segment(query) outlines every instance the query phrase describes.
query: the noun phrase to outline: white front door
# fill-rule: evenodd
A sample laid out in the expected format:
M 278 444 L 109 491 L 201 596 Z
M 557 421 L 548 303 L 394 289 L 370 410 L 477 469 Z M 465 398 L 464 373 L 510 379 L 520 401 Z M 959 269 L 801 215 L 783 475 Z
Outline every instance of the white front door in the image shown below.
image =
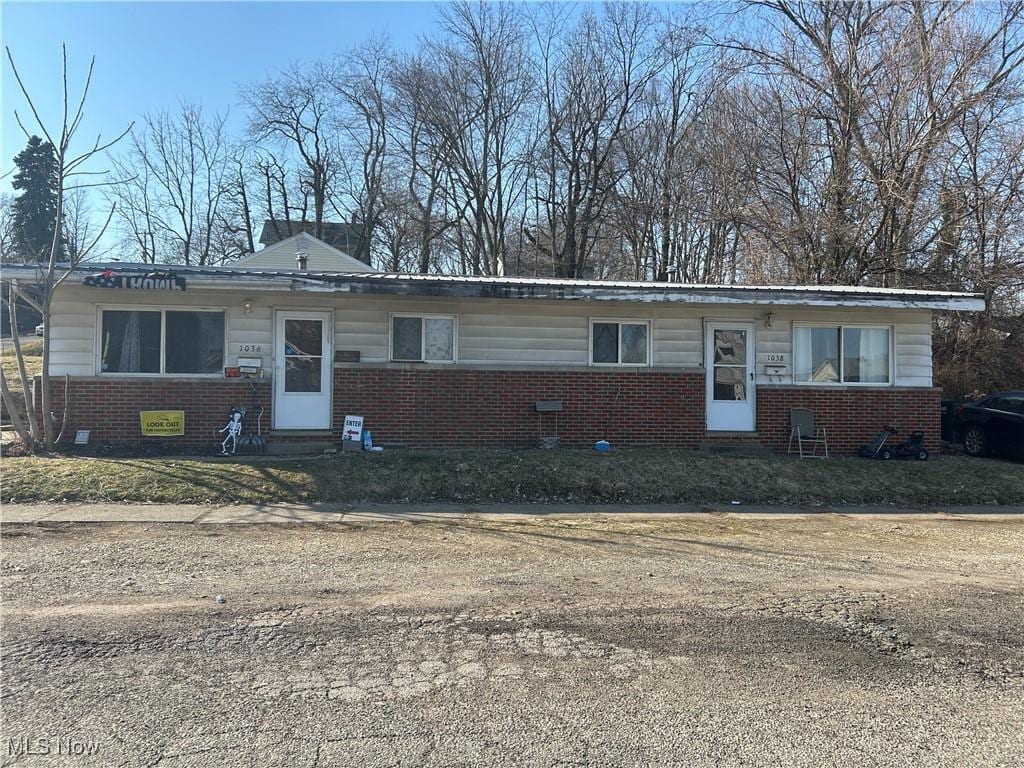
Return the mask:
M 333 356 L 331 313 L 277 310 L 276 314 L 273 421 L 276 429 L 329 429 L 331 425 L 331 379 Z
M 755 431 L 754 345 L 754 324 L 749 322 L 717 322 L 707 321 L 705 328 L 705 353 L 707 420 L 707 431 Z

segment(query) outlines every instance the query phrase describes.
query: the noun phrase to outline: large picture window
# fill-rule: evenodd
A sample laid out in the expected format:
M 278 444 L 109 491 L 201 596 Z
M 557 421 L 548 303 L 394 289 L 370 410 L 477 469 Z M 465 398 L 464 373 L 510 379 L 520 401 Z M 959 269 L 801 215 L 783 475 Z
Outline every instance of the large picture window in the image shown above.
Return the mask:
M 793 331 L 794 359 L 794 379 L 796 383 L 813 384 L 891 384 L 891 329 L 887 327 L 831 326 L 795 326 Z
M 616 321 L 594 320 L 591 324 L 591 363 L 597 365 L 649 365 L 649 323 L 645 321 Z
M 109 309 L 101 312 L 100 373 L 185 374 L 221 374 L 224 365 L 225 325 L 224 311 L 172 310 L 133 310 Z
M 391 360 L 401 362 L 421 362 L 450 363 L 455 361 L 456 336 L 454 316 L 413 316 L 397 315 L 392 317 L 392 337 Z

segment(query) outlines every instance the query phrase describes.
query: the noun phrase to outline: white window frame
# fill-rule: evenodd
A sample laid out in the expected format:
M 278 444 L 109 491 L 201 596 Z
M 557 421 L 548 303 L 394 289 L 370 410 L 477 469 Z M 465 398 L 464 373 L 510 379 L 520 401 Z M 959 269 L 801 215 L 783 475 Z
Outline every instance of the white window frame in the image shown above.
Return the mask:
M 458 316 L 453 314 L 441 314 L 406 312 L 390 313 L 388 328 L 388 359 L 390 363 L 445 365 L 454 365 L 458 359 L 459 337 L 459 327 Z M 394 358 L 394 322 L 395 318 L 415 318 L 425 321 L 429 319 L 438 319 L 451 320 L 453 325 L 452 352 L 453 356 L 451 360 L 427 360 L 425 353 L 425 327 L 421 323 L 421 356 L 419 360 L 398 360 Z
M 801 386 L 833 388 L 840 387 L 879 388 L 895 386 L 895 334 L 894 325 L 862 323 L 808 322 L 801 322 L 793 321 L 791 331 L 791 338 L 792 380 L 795 385 Z M 845 382 L 844 343 L 844 335 L 842 331 L 847 328 L 888 330 L 888 382 Z M 796 351 L 796 332 L 798 328 L 824 328 L 837 329 L 839 333 L 839 382 L 824 382 L 798 381 L 795 368 L 797 356 Z
M 224 369 L 228 354 L 229 324 L 229 307 L 164 306 L 156 306 L 133 304 L 103 304 L 96 307 L 96 322 L 94 342 L 95 350 L 95 368 L 97 376 L 142 378 L 153 377 L 210 379 L 217 378 L 224 378 Z M 102 370 L 102 351 L 103 311 L 120 311 L 161 312 L 160 355 L 160 372 L 108 372 Z M 166 373 L 166 312 L 185 312 L 221 312 L 224 316 L 224 344 L 220 370 L 215 373 Z
M 588 327 L 588 364 L 593 367 L 614 367 L 637 368 L 651 367 L 653 363 L 653 324 L 650 319 L 636 318 L 618 318 L 590 317 Z M 622 325 L 644 325 L 647 329 L 647 354 L 645 363 L 629 363 L 617 362 L 613 363 L 595 362 L 593 356 L 593 326 L 598 323 L 613 323 L 619 325 L 618 338 L 618 356 L 620 361 L 622 354 Z

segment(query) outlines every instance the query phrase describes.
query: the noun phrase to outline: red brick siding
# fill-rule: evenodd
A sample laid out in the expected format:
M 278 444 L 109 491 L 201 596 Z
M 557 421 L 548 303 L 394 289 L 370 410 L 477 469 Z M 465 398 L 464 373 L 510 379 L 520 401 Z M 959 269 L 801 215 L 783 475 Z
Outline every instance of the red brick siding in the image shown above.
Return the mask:
M 194 445 L 214 445 L 224 437 L 216 432 L 226 424 L 232 407 L 239 405 L 251 408 L 252 394 L 246 381 L 221 379 L 168 380 L 146 379 L 97 379 L 71 379 L 70 386 L 69 428 L 65 432 L 65 440 L 72 441 L 76 430 L 89 429 L 91 443 L 125 443 L 139 440 Z M 142 437 L 139 412 L 143 410 L 185 410 L 185 435 L 180 437 Z M 262 422 L 264 433 L 269 429 L 271 410 L 269 381 L 257 386 L 256 401 L 266 409 Z M 55 378 L 52 382 L 52 409 L 59 424 L 63 414 L 64 380 Z M 41 411 L 41 393 L 38 378 L 34 387 L 35 406 Z
M 779 451 L 786 450 L 789 434 L 789 413 L 791 408 L 807 408 L 815 412 L 816 426 L 826 428 L 830 451 L 838 455 L 848 455 L 869 442 L 887 424 L 899 429 L 901 439 L 909 437 L 910 432 L 920 429 L 925 432 L 926 447 L 933 452 L 939 448 L 941 390 L 933 388 L 912 389 L 890 388 L 830 388 L 794 387 L 759 387 L 757 391 L 757 430 L 762 444 Z
M 561 400 L 565 410 L 558 414 L 557 432 L 565 445 L 589 445 L 601 438 L 618 445 L 692 446 L 724 439 L 704 429 L 704 374 L 599 370 L 565 371 L 350 367 L 334 370 L 333 428 L 338 438 L 345 414 L 362 414 L 377 442 L 404 443 L 413 446 L 462 446 L 535 447 L 539 433 L 536 400 Z M 91 429 L 93 443 L 123 443 L 149 439 L 201 446 L 214 444 L 232 406 L 252 403 L 248 384 L 233 380 L 72 379 L 69 440 L 77 429 Z M 893 424 L 904 434 L 923 428 L 931 450 L 939 445 L 939 389 L 824 389 L 774 386 L 757 388 L 757 442 L 782 452 L 787 448 L 790 408 L 805 407 L 816 412 L 818 423 L 828 430 L 831 452 L 846 456 L 869 441 L 884 424 Z M 178 438 L 141 438 L 139 410 L 186 410 L 186 436 Z M 266 433 L 271 425 L 271 386 L 265 381 L 257 389 L 257 402 L 266 408 L 262 426 Z M 63 407 L 63 381 L 54 381 L 54 412 L 60 417 Z M 545 414 L 545 434 L 554 434 L 554 414 Z M 730 434 L 728 442 L 746 442 Z
M 591 370 L 575 371 L 491 371 L 448 369 L 339 368 L 334 371 L 334 424 L 341 425 L 345 414 L 362 414 L 376 441 L 402 443 L 412 446 L 448 445 L 505 446 L 536 446 L 539 433 L 536 400 L 562 400 L 564 411 L 558 414 L 558 434 L 566 445 L 587 445 L 604 438 L 616 445 L 693 445 L 704 434 L 703 376 L 699 374 Z M 554 414 L 544 414 L 546 434 L 554 434 Z

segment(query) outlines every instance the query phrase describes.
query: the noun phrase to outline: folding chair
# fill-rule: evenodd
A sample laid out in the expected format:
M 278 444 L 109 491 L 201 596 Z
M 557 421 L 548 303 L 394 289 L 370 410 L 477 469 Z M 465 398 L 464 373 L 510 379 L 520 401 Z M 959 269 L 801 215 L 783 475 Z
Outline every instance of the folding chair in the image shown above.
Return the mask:
M 814 411 L 806 409 L 791 409 L 790 414 L 791 429 L 788 449 L 788 453 L 794 453 L 793 444 L 795 440 L 800 458 L 815 458 L 828 459 L 827 433 L 824 428 L 816 428 Z M 818 452 L 820 445 L 823 449 L 823 455 Z

